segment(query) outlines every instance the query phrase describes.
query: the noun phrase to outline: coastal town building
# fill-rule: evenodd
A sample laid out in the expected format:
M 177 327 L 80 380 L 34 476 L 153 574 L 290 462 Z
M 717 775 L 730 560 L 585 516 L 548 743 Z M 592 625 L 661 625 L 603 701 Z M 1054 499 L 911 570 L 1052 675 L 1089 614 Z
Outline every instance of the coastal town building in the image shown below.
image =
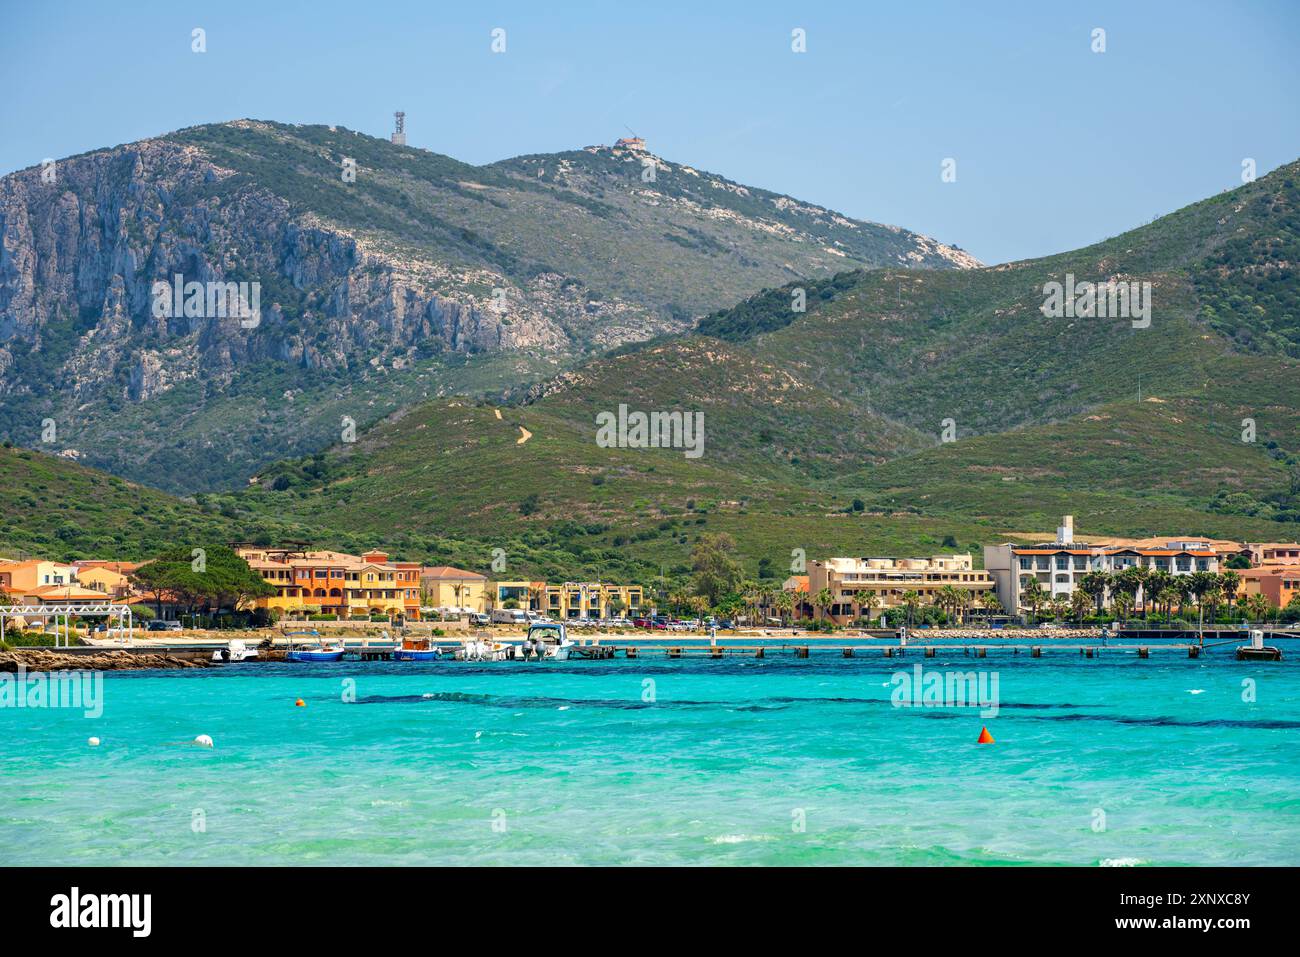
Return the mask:
M 1300 562 L 1295 563 L 1267 565 L 1238 571 L 1239 581 L 1238 596 L 1247 596 L 1262 595 L 1273 607 L 1284 608 L 1300 594 Z
M 0 561 L 0 589 L 11 594 L 24 594 L 46 586 L 70 585 L 76 581 L 76 567 L 71 564 L 39 559 L 30 559 L 19 561 Z
M 1200 538 L 1172 539 L 1149 545 L 1117 545 L 1075 541 L 1072 516 L 1066 515 L 1057 530 L 1055 541 L 1029 545 L 1007 543 L 984 546 L 984 566 L 993 579 L 998 597 L 1005 609 L 1014 614 L 1025 610 L 1024 593 L 1031 583 L 1036 582 L 1049 599 L 1070 597 L 1086 575 L 1095 572 L 1122 572 L 1125 568 L 1140 567 L 1165 572 L 1171 575 L 1189 575 L 1195 572 L 1219 572 L 1223 554 L 1217 542 Z
M 829 590 L 833 603 L 827 608 L 820 608 L 821 613 L 840 623 L 870 612 L 901 605 L 909 592 L 918 594 L 923 604 L 934 604 L 941 590 L 950 587 L 963 593 L 968 607 L 974 607 L 980 595 L 993 590 L 993 580 L 986 571 L 975 568 L 970 553 L 939 555 L 923 558 L 868 557 L 860 558 L 832 558 L 808 562 L 808 590 L 811 601 L 824 589 Z
M 1261 566 L 1265 565 L 1300 564 L 1300 543 L 1252 543 L 1248 542 L 1243 544 L 1242 551 L 1250 560 L 1252 565 Z
M 375 549 L 358 556 L 327 550 L 304 550 L 286 547 L 270 548 L 240 545 L 235 550 L 262 578 L 276 588 L 276 595 L 254 599 L 253 607 L 284 612 L 317 610 L 322 614 L 332 614 L 344 619 L 378 616 L 416 620 L 420 618 L 420 585 L 422 565 L 417 562 L 390 561 L 387 553 Z
M 87 588 L 103 592 L 111 598 L 118 599 L 127 597 L 133 593 L 133 586 L 129 575 L 143 563 L 97 560 L 74 562 L 76 579 L 79 584 Z
M 554 584 L 541 581 L 521 581 L 499 581 L 495 586 L 495 608 L 517 608 L 538 613 L 557 620 L 582 620 L 634 615 L 641 611 L 645 599 L 643 587 L 636 585 L 620 585 L 598 582 L 567 582 Z
M 94 602 L 108 602 L 110 597 L 103 592 L 74 584 L 44 586 L 28 591 L 21 596 L 24 605 L 34 606 L 38 605 L 57 607 L 67 605 L 79 605 Z
M 443 613 L 455 613 L 459 612 L 484 613 L 489 610 L 491 596 L 489 579 L 484 575 L 451 566 L 422 567 L 420 577 L 420 597 L 422 610 Z

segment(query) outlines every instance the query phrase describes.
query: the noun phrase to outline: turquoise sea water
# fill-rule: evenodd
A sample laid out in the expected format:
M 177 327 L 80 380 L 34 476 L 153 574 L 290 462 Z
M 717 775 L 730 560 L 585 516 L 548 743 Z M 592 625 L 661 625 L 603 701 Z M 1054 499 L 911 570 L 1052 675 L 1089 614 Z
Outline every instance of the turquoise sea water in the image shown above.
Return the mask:
M 203 671 L 106 674 L 103 717 L 92 719 L 75 710 L 0 708 L 0 864 L 901 864 L 1300 864 L 1300 663 L 1235 663 L 1223 653 L 1195 661 L 1167 652 L 1145 660 L 1112 652 L 1094 661 L 1058 652 L 1038 660 L 1001 653 L 977 660 L 956 652 L 938 657 L 684 660 L 472 664 L 434 663 L 247 664 Z M 892 672 L 937 671 L 996 671 L 1000 711 L 982 718 L 977 708 L 898 708 L 891 705 Z M 216 740 L 212 750 L 185 744 L 200 733 Z M 1243 679 L 1254 679 L 1254 702 L 1243 700 Z M 997 743 L 975 744 L 986 724 Z

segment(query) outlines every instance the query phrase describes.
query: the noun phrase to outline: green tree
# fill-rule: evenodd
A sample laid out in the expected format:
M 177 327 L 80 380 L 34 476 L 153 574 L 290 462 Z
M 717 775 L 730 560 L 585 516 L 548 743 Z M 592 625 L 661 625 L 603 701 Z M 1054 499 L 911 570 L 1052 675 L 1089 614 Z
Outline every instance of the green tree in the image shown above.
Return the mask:
M 1030 610 L 1032 620 L 1037 621 L 1038 611 L 1049 598 L 1038 579 L 1028 578 L 1022 586 L 1021 600 L 1023 605 Z
M 901 603 L 906 610 L 906 619 L 909 629 L 922 603 L 920 592 L 910 589 L 905 591 L 901 599 Z
M 819 608 L 823 610 L 823 614 L 815 617 L 824 617 L 826 610 L 833 604 L 834 598 L 832 593 L 829 588 L 823 587 L 812 596 L 813 603 L 815 609 Z
M 1082 587 L 1078 587 L 1073 592 L 1070 599 L 1070 608 L 1075 621 L 1083 621 L 1093 604 L 1093 597 Z
M 735 542 L 728 533 L 705 534 L 695 546 L 691 554 L 695 591 L 708 599 L 711 605 L 716 605 L 722 597 L 735 591 L 742 576 L 741 566 L 734 556 Z
M 780 615 L 784 624 L 788 624 L 794 605 L 794 599 L 790 591 L 782 590 L 775 595 L 774 600 L 774 604 Z
M 276 594 L 276 588 L 251 569 L 249 565 L 230 548 L 223 545 L 178 546 L 168 550 L 136 570 L 131 577 L 154 600 L 160 616 L 163 597 L 170 596 L 191 609 L 218 610 L 227 607 L 235 611 L 259 597 L 268 597 Z
M 1110 586 L 1111 576 L 1104 571 L 1097 570 L 1086 574 L 1080 579 L 1079 587 L 1095 602 L 1095 608 L 1098 615 L 1102 613 L 1107 593 Z

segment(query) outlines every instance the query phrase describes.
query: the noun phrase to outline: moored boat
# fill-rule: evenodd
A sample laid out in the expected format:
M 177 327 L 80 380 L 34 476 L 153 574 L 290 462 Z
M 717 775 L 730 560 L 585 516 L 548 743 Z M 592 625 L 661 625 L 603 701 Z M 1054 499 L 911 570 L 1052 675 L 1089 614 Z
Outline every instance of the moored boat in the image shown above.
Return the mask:
M 225 648 L 220 648 L 213 651 L 212 662 L 227 663 L 236 663 L 258 658 L 258 652 L 256 648 L 251 648 L 241 639 L 231 639 Z
M 311 635 L 315 639 L 292 643 L 286 654 L 285 660 L 293 662 L 336 662 L 342 660 L 345 650 L 342 639 L 335 639 L 328 642 L 321 640 L 318 631 L 290 633 L 292 635 Z
M 552 660 L 568 660 L 574 643 L 568 636 L 565 624 L 561 622 L 535 623 L 529 628 L 523 647 L 526 659 L 536 653 L 536 657 Z
M 427 637 L 418 639 L 404 639 L 398 647 L 394 649 L 393 656 L 396 661 L 431 661 L 440 659 L 440 651 Z

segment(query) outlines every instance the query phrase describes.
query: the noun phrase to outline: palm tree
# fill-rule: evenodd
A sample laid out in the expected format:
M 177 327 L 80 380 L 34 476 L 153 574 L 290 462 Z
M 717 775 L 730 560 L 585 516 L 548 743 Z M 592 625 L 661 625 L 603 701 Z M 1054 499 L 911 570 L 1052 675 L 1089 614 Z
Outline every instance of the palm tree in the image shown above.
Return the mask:
M 1070 608 L 1076 621 L 1082 621 L 1093 602 L 1092 596 L 1082 587 L 1078 587 L 1073 592 L 1070 599 Z
M 1237 597 L 1241 584 L 1241 578 L 1235 571 L 1225 571 L 1216 577 L 1222 589 L 1223 593 L 1229 604 Z
M 1115 613 L 1117 620 L 1122 624 L 1132 612 L 1135 602 L 1133 596 L 1126 590 L 1122 590 L 1116 592 L 1112 599 L 1112 607 Z
M 1021 598 L 1022 602 L 1030 611 L 1032 619 L 1037 619 L 1038 610 L 1048 598 L 1047 594 L 1040 583 L 1035 579 L 1031 578 L 1023 585 Z
M 1127 595 L 1129 599 L 1127 606 L 1130 612 L 1137 607 L 1137 595 L 1146 577 L 1145 571 L 1137 566 L 1126 567 L 1112 578 L 1112 587 L 1116 593 Z
M 1153 606 L 1158 613 L 1162 594 L 1170 582 L 1171 576 L 1167 572 L 1156 569 L 1149 569 L 1143 583 L 1143 617 L 1148 617 Z
M 1106 595 L 1111 583 L 1111 577 L 1107 572 L 1098 570 L 1086 574 L 1080 579 L 1079 588 L 1092 598 L 1096 606 L 1096 612 L 1100 616 L 1103 610 Z
M 814 612 L 818 608 L 827 609 L 833 604 L 833 595 L 829 588 L 824 587 L 817 591 L 813 598 Z M 818 619 L 823 616 L 817 615 Z
M 1172 617 L 1172 610 L 1174 603 L 1178 601 L 1180 597 L 1180 591 L 1174 584 L 1168 583 L 1160 592 L 1158 596 L 1159 601 L 1164 605 L 1166 619 Z
M 1222 589 L 1219 576 L 1205 571 L 1196 571 L 1187 577 L 1187 586 L 1190 593 L 1196 600 L 1198 608 L 1198 632 L 1203 628 L 1204 620 L 1204 610 L 1207 603 L 1215 610 L 1221 597 Z
M 955 618 L 955 613 L 957 597 L 957 591 L 952 585 L 946 585 L 936 590 L 934 597 L 934 604 L 947 615 L 950 614 Z
M 759 617 L 759 606 L 762 596 L 759 583 L 754 581 L 746 581 L 741 588 L 743 599 L 751 616 L 751 623 Z
M 902 605 L 907 609 L 907 623 L 910 629 L 914 615 L 922 603 L 922 599 L 920 593 L 912 588 L 904 592 L 901 601 Z
M 1247 597 L 1246 606 L 1248 611 L 1255 622 L 1263 622 L 1269 615 L 1272 608 L 1271 604 L 1265 596 L 1261 594 L 1254 594 Z
M 788 619 L 793 610 L 794 604 L 794 599 L 790 591 L 782 590 L 774 596 L 774 604 L 780 615 L 784 624 L 788 624 Z
M 1174 577 L 1174 587 L 1177 593 L 1177 599 L 1179 607 L 1179 618 L 1185 618 L 1187 601 L 1192 593 L 1192 587 L 1191 576 L 1185 575 Z
M 980 594 L 978 600 L 980 605 L 985 609 L 986 613 L 991 614 L 996 612 L 1005 611 L 1000 600 L 994 590 L 989 590 Z
M 872 613 L 879 607 L 881 599 L 876 592 L 869 590 L 859 594 L 857 601 L 858 605 L 859 617 L 865 609 L 868 618 L 872 617 Z
M 1224 595 L 1221 585 L 1216 582 L 1200 593 L 1198 597 L 1198 614 L 1199 618 L 1198 627 L 1203 627 L 1204 619 L 1204 608 L 1208 604 L 1211 610 L 1211 621 L 1217 620 L 1217 605 L 1223 601 Z

